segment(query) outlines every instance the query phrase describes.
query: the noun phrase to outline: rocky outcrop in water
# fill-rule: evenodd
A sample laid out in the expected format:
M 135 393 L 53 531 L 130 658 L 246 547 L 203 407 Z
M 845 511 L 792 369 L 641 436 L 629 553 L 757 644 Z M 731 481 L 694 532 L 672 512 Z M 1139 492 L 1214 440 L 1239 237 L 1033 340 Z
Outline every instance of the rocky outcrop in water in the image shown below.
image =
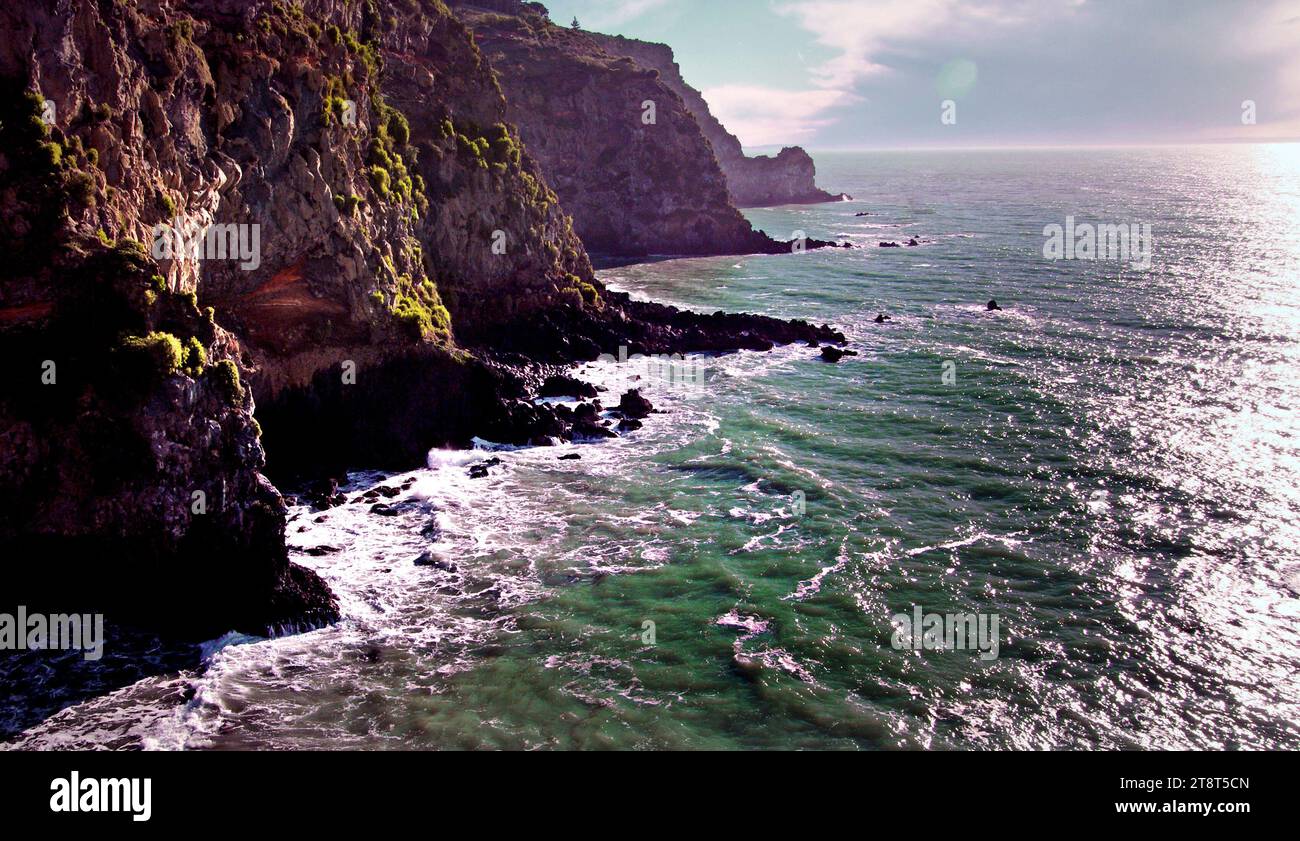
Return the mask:
M 589 33 L 590 38 L 611 55 L 628 57 L 640 65 L 657 71 L 662 82 L 680 97 L 708 140 L 725 178 L 730 195 L 736 207 L 757 207 L 787 204 L 805 204 L 847 200 L 846 194 L 831 194 L 817 187 L 815 163 L 801 147 L 786 147 L 775 156 L 746 156 L 739 140 L 716 119 L 700 92 L 686 84 L 670 46 L 617 36 Z

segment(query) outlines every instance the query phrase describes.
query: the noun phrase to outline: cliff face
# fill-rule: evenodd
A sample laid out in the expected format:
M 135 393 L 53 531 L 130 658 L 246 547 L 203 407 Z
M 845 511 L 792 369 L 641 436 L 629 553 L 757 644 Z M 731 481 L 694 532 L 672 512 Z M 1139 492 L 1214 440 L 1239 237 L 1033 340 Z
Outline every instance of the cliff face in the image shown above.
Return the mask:
M 775 158 L 768 156 L 746 157 L 738 140 L 713 115 L 701 94 L 685 82 L 670 46 L 589 32 L 589 37 L 610 55 L 628 57 L 640 65 L 657 71 L 663 83 L 680 97 L 708 140 L 725 177 L 732 200 L 739 207 L 769 206 L 783 204 L 804 204 L 844 200 L 844 194 L 833 195 L 815 186 L 815 163 L 801 147 L 785 147 Z
M 465 30 L 440 2 L 406 3 L 397 9 L 331 0 L 293 4 L 211 0 L 142 6 L 78 1 L 51 8 L 32 3 L 0 10 L 3 142 L 0 148 L 0 243 L 12 257 L 0 269 L 0 342 L 24 364 L 8 368 L 0 406 L 1 539 L 60 559 L 24 569 L 30 579 L 97 579 L 89 590 L 122 605 L 136 591 L 153 603 L 130 605 L 155 616 L 180 593 L 196 627 L 257 630 L 294 619 L 331 617 L 333 600 L 315 576 L 288 563 L 283 544 L 284 502 L 266 477 L 253 399 L 272 439 L 284 441 L 282 473 L 291 474 L 313 454 L 290 446 L 296 426 L 338 416 L 335 460 L 362 464 L 406 459 L 443 439 L 468 438 L 469 425 L 522 387 L 457 348 L 540 309 L 596 307 L 599 294 L 582 244 L 514 132 L 500 124 L 506 107 L 496 83 Z M 392 383 L 395 370 L 437 382 L 428 395 L 404 395 Z M 87 545 L 135 560 L 105 575 L 83 551 Z M 408 428 L 409 413 L 433 413 L 414 434 L 393 442 L 384 433 Z M 379 409 L 358 421 L 358 405 Z
M 529 150 L 538 160 L 590 252 L 607 255 L 773 253 L 790 249 L 753 229 L 730 202 L 726 181 L 699 126 L 684 102 L 653 69 L 605 51 L 598 37 L 552 24 L 533 4 L 496 2 L 485 6 L 482 1 L 455 3 L 457 15 L 473 30 L 477 43 L 498 74 L 508 102 L 507 118 L 516 124 Z

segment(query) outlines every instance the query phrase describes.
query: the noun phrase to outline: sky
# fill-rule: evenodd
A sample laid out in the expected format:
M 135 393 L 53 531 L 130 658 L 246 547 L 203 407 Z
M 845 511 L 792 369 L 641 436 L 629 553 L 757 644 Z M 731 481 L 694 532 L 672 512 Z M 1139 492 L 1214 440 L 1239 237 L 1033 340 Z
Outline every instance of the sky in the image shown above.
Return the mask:
M 566 25 L 576 16 L 583 28 L 672 45 L 686 81 L 701 91 L 717 117 L 750 148 L 796 143 L 813 149 L 1142 144 L 1300 140 L 1300 0 L 549 0 L 553 20 Z

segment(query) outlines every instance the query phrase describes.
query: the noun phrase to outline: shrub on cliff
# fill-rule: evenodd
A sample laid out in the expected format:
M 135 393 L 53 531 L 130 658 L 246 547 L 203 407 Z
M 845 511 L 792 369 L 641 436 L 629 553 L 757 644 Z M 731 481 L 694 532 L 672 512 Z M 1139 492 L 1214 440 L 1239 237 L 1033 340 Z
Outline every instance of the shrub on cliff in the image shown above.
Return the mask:
M 231 405 L 238 405 L 242 403 L 244 396 L 244 391 L 237 366 L 229 358 L 221 361 L 208 370 L 208 375 L 214 379 L 224 396 Z
M 343 195 L 334 195 L 334 200 L 340 213 L 345 216 L 354 217 L 359 207 L 364 203 L 365 200 L 355 194 Z
M 494 158 L 499 162 L 519 165 L 521 157 L 521 151 L 505 124 L 498 123 L 493 126 L 493 136 L 490 140 Z
M 162 332 L 153 332 L 143 336 L 124 336 L 114 349 L 113 355 L 116 370 L 125 385 L 140 390 L 147 390 L 162 379 L 177 372 L 185 361 L 185 352 L 179 339 L 170 333 Z
M 367 171 L 373 188 L 380 197 L 385 199 L 389 198 L 391 192 L 390 187 L 391 180 L 388 171 L 381 166 L 377 165 L 371 165 Z
M 588 306 L 597 307 L 602 303 L 597 288 L 574 274 L 569 274 L 565 276 L 566 287 L 560 290 L 568 299 L 573 300 L 573 293 L 577 293 L 576 305 L 580 307 L 584 304 Z
M 0 226 L 0 248 L 7 256 L 1 273 L 23 273 L 48 263 L 48 256 L 56 244 L 64 212 L 91 206 L 95 203 L 96 181 L 92 174 L 78 170 L 80 141 L 58 142 L 64 136 L 55 130 L 53 139 L 51 129 L 41 118 L 45 100 L 39 93 L 24 90 L 20 81 L 8 80 L 0 84 L 0 145 L 8 165 L 0 175 L 0 192 L 12 191 L 18 202 L 5 210 L 11 224 Z
M 410 138 L 410 129 L 409 124 L 404 115 L 395 109 L 389 109 L 388 113 L 387 132 L 394 142 L 401 146 L 406 146 Z
M 196 378 L 202 374 L 207 362 L 206 352 L 201 342 L 195 336 L 190 336 L 185 346 L 184 368 L 187 375 Z
M 68 175 L 65 181 L 65 187 L 68 197 L 79 204 L 86 206 L 91 206 L 95 205 L 96 183 L 92 175 L 82 171 L 74 171 Z

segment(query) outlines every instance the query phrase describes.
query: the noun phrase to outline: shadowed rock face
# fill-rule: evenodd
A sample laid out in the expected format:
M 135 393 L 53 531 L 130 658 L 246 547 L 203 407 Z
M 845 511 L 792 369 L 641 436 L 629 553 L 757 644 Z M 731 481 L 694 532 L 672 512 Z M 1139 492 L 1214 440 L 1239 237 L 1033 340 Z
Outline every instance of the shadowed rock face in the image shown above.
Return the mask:
M 684 102 L 653 69 L 603 49 L 598 36 L 557 26 L 528 4 L 494 3 L 491 9 L 477 3 L 455 3 L 457 15 L 473 30 L 478 46 L 497 72 L 508 101 L 508 116 L 543 169 L 588 249 L 594 254 L 610 255 L 779 253 L 789 247 L 753 229 L 730 202 L 726 180 L 700 127 Z
M 800 147 L 785 147 L 776 157 L 764 156 L 746 157 L 738 140 L 713 115 L 707 103 L 698 91 L 685 82 L 670 46 L 621 37 L 590 33 L 590 37 L 610 55 L 629 57 L 640 65 L 658 71 L 661 81 L 681 98 L 709 142 L 726 180 L 731 199 L 739 207 L 755 207 L 785 204 L 805 204 L 844 200 L 845 194 L 831 194 L 817 187 L 815 181 L 815 165 L 811 157 Z
M 485 431 L 519 443 L 566 430 L 529 408 L 528 397 L 558 366 L 630 345 L 635 353 L 764 348 L 778 342 L 843 339 L 830 328 L 752 316 L 702 315 L 631 301 L 600 286 L 572 222 L 508 119 L 507 102 L 471 35 L 441 2 L 379 4 L 321 0 L 300 3 L 195 0 L 153 5 L 70 0 L 55 11 L 39 3 L 0 6 L 0 346 L 0 515 L 5 585 L 15 597 L 59 611 L 106 610 L 116 618 L 201 636 L 330 622 L 338 608 L 323 581 L 288 560 L 284 543 L 285 503 L 268 478 L 296 480 L 355 467 L 416 467 L 431 446 L 462 443 Z M 633 94 L 631 140 L 641 131 L 639 103 L 650 94 L 661 98 L 658 122 L 632 160 L 655 169 L 641 192 L 687 249 L 785 250 L 751 228 L 728 203 L 717 166 L 698 163 L 706 143 L 679 100 L 643 69 L 605 57 L 593 78 L 567 61 L 553 67 L 556 87 L 575 91 L 575 108 L 608 88 Z M 154 248 L 159 225 L 192 225 L 258 226 L 256 260 L 236 260 L 207 246 L 168 253 Z M 649 251 L 667 243 L 639 213 L 610 205 L 614 235 Z

